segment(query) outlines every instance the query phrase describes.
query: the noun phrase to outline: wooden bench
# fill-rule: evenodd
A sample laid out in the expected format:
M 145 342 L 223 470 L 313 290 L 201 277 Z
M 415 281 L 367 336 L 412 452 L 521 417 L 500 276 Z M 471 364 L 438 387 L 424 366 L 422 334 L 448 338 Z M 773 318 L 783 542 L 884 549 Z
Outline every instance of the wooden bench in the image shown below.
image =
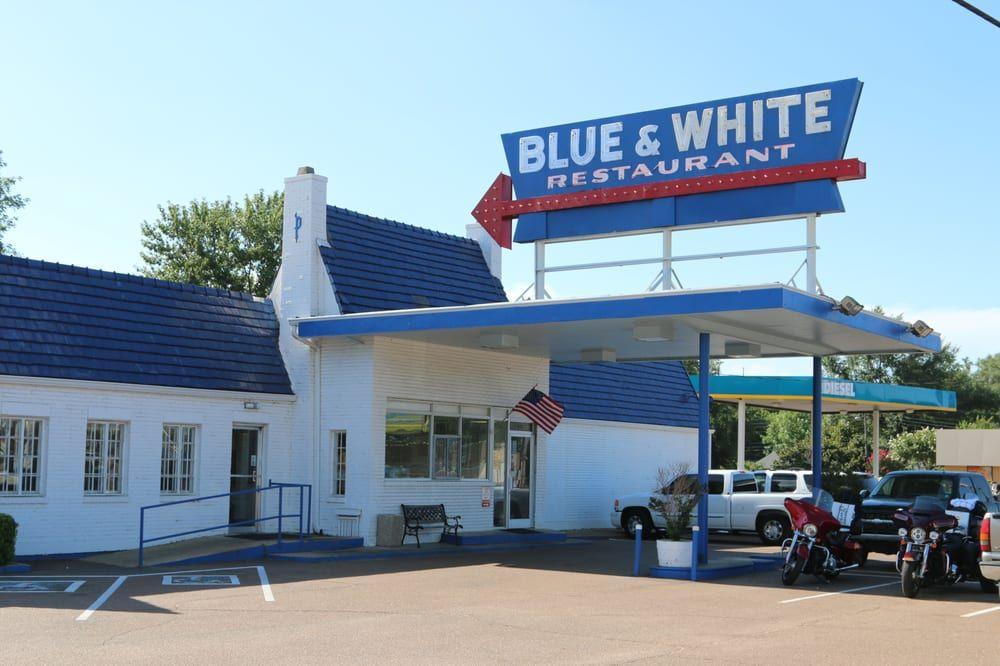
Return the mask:
M 416 538 L 418 549 L 420 545 L 420 532 L 430 525 L 442 525 L 442 538 L 449 533 L 457 535 L 462 526 L 459 522 L 461 515 L 449 516 L 445 513 L 444 504 L 430 505 L 411 505 L 401 504 L 404 521 L 404 531 L 401 543 L 405 542 L 406 536 L 411 535 Z

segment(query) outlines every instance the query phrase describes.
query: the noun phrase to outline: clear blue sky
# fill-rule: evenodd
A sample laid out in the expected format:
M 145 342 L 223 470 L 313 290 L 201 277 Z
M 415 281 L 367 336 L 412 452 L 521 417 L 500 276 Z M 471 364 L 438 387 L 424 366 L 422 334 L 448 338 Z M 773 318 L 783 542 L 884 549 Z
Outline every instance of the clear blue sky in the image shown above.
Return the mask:
M 131 272 L 139 265 L 139 224 L 155 216 L 157 204 L 278 189 L 300 164 L 310 164 L 330 179 L 330 202 L 366 212 L 461 234 L 471 209 L 504 163 L 499 133 L 856 76 L 866 82 L 847 155 L 868 161 L 869 179 L 842 185 L 847 212 L 821 220 L 819 277 L 827 292 L 925 319 L 973 356 L 1000 350 L 998 163 L 1000 156 L 1000 31 L 949 1 L 806 3 L 788 2 L 730 2 L 576 3 L 10 3 L 1 11 L 0 36 L 5 62 L 0 88 L 0 150 L 31 202 L 8 239 L 26 256 Z M 714 262 L 681 272 L 687 287 L 785 280 L 798 262 L 789 257 Z M 678 252 L 803 242 L 799 230 L 781 226 L 692 235 L 679 241 Z M 559 294 L 640 290 L 653 276 L 645 269 L 600 274 L 552 285 Z M 530 282 L 530 250 L 521 246 L 505 256 L 504 279 L 510 289 Z M 607 256 L 608 248 L 567 251 L 574 256 Z M 1000 15 L 1000 0 L 978 0 L 983 9 Z M 642 241 L 628 241 L 614 251 L 631 252 Z

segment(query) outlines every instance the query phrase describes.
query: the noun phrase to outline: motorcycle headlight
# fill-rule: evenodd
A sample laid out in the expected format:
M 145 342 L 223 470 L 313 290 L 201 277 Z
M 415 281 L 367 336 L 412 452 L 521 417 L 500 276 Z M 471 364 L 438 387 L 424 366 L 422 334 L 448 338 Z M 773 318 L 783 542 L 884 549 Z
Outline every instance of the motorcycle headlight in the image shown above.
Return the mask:
M 907 528 L 899 528 L 898 531 L 898 536 L 902 538 L 906 537 L 908 533 L 906 529 Z
M 924 541 L 926 537 L 926 532 L 923 528 L 915 527 L 910 531 L 910 535 L 913 541 L 917 543 L 920 543 Z
M 939 532 L 935 531 L 931 531 L 929 534 L 929 539 L 932 541 L 936 541 L 938 540 L 940 536 Z
M 808 523 L 803 526 L 802 530 L 804 534 L 808 537 L 812 538 L 816 537 L 818 531 L 816 525 Z

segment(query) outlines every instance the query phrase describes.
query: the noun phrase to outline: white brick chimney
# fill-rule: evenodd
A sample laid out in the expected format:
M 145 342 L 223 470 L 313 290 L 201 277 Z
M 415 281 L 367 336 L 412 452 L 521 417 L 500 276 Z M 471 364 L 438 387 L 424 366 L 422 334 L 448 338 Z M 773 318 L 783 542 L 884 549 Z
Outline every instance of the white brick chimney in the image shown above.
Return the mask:
M 319 246 L 328 244 L 326 222 L 327 190 L 327 178 L 315 173 L 311 167 L 300 167 L 296 176 L 285 179 L 285 190 L 282 244 L 282 262 L 273 298 L 283 319 L 338 313 L 332 288 L 320 255 Z
M 480 224 L 476 223 L 466 225 L 466 237 L 478 242 L 482 251 L 488 267 L 492 275 L 499 279 L 501 278 L 502 249 L 499 245 Z

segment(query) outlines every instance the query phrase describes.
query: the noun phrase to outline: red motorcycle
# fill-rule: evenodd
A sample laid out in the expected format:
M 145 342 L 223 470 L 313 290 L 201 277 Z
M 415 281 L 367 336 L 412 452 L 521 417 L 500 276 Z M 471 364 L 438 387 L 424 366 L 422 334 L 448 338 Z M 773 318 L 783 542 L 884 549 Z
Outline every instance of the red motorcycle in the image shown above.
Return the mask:
M 842 571 L 863 566 L 867 558 L 867 551 L 864 546 L 850 537 L 849 528 L 842 525 L 833 514 L 808 500 L 785 498 L 784 505 L 790 516 L 794 531 L 792 537 L 783 541 L 782 550 L 785 560 L 781 570 L 781 580 L 784 585 L 792 585 L 802 572 L 810 573 L 827 582 L 832 581 Z

